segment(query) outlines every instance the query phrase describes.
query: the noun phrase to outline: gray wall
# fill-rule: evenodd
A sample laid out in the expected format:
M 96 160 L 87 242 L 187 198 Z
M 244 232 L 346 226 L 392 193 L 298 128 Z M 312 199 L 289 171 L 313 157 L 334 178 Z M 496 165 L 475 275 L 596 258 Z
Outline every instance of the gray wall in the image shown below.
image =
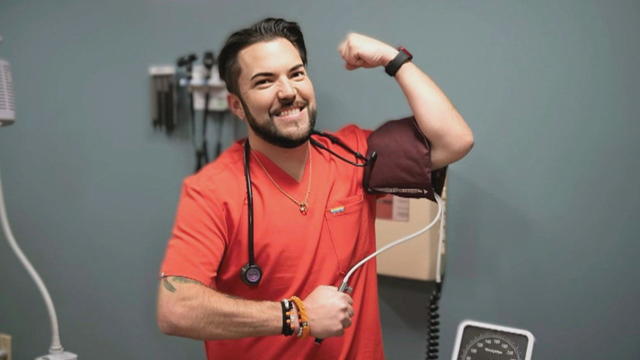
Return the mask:
M 0 162 L 10 219 L 20 244 L 42 274 L 57 305 L 64 345 L 85 359 L 143 359 L 202 358 L 202 346 L 197 342 L 163 336 L 156 330 L 154 317 L 157 271 L 173 219 L 180 181 L 193 167 L 191 144 L 186 137 L 169 138 L 150 128 L 147 66 L 172 62 L 179 54 L 219 47 L 228 31 L 270 14 L 299 20 L 306 34 L 319 105 L 319 126 L 332 130 L 349 121 L 369 127 L 410 112 L 396 85 L 379 70 L 346 73 L 334 49 L 348 30 L 362 32 L 411 49 L 416 60 L 447 92 L 475 132 L 476 146 L 468 157 L 451 167 L 447 275 L 442 304 L 442 359 L 450 357 L 457 323 L 469 318 L 529 329 L 536 336 L 535 359 L 640 359 L 640 283 L 635 263 L 640 254 L 638 210 L 639 99 L 640 3 L 636 1 L 408 1 L 392 5 L 387 1 L 203 1 L 30 1 L 6 0 L 0 1 L 0 56 L 13 63 L 19 121 L 14 126 L 0 130 Z M 14 334 L 16 359 L 27 359 L 46 353 L 50 340 L 45 308 L 32 283 L 0 235 L 0 331 Z M 383 278 L 380 293 L 388 359 L 424 359 L 424 303 L 427 297 L 425 284 Z

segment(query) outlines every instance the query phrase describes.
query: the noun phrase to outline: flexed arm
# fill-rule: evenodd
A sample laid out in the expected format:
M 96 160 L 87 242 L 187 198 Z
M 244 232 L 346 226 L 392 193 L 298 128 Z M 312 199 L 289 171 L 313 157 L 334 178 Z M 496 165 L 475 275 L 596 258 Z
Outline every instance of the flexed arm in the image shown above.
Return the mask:
M 431 78 L 413 63 L 409 61 L 403 64 L 395 74 L 395 78 L 406 97 L 416 120 L 424 135 L 428 138 L 432 145 L 431 154 L 432 168 L 436 169 L 445 166 L 462 158 L 468 153 L 473 145 L 473 133 L 453 104 Z M 345 61 L 345 67 L 349 70 L 360 68 L 384 67 L 398 55 L 399 51 L 390 45 L 367 36 L 355 33 L 350 33 L 339 46 L 338 50 L 341 56 Z

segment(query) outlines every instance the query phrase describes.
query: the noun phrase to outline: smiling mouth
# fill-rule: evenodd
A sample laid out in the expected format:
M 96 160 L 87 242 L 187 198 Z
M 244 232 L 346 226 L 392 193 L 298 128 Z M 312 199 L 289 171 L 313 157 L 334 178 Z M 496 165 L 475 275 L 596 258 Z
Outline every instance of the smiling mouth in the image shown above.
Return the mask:
M 272 113 L 273 116 L 284 118 L 285 117 L 294 117 L 298 115 L 306 108 L 307 104 L 305 103 L 297 103 L 296 105 L 283 107 Z

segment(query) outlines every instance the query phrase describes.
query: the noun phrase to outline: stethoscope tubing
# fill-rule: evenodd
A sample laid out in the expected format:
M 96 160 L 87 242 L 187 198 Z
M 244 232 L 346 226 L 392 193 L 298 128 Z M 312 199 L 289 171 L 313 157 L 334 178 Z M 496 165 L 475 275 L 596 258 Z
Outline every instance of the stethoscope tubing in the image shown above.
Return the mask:
M 353 273 L 368 261 L 382 253 L 392 248 L 416 237 L 431 229 L 442 216 L 442 212 L 443 208 L 442 201 L 438 194 L 434 193 L 438 208 L 436 216 L 428 225 L 416 232 L 399 239 L 379 249 L 361 260 L 348 271 L 343 280 L 338 290 L 342 292 L 351 292 L 352 290 L 348 282 Z M 247 195 L 248 215 L 248 238 L 249 266 L 257 266 L 255 262 L 253 245 L 253 200 L 249 162 L 250 154 L 250 145 L 248 139 L 244 142 L 244 169 Z M 317 141 L 312 141 L 312 144 L 330 152 L 342 160 L 359 167 L 365 166 L 368 161 L 368 159 L 348 147 L 344 144 L 335 140 L 333 137 L 316 133 L 330 138 L 335 143 L 348 150 L 358 158 L 362 159 L 366 162 L 363 164 L 354 163 L 346 159 L 327 148 L 323 146 L 318 146 Z M 316 338 L 315 343 L 320 344 L 323 339 Z M 247 275 L 240 271 L 243 277 Z
M 348 283 L 350 278 L 356 270 L 368 261 L 382 253 L 392 248 L 416 237 L 431 229 L 442 216 L 442 207 L 443 209 L 442 201 L 440 197 L 437 193 L 434 193 L 435 198 L 438 206 L 437 214 L 431 222 L 423 228 L 412 234 L 406 236 L 390 243 L 372 253 L 364 258 L 350 269 L 345 276 L 342 283 L 339 288 L 340 291 L 347 291 L 351 289 Z
M 364 258 L 351 268 L 347 273 L 338 289 L 339 292 L 351 293 L 353 289 L 349 285 L 349 280 L 353 273 L 368 261 L 386 251 L 418 236 L 424 233 L 433 227 L 442 216 L 443 210 L 443 205 L 440 197 L 436 192 L 434 194 L 438 207 L 436 215 L 430 223 L 423 228 L 413 233 L 394 241 L 379 249 Z M 323 339 L 318 338 L 314 339 L 316 344 L 321 344 Z

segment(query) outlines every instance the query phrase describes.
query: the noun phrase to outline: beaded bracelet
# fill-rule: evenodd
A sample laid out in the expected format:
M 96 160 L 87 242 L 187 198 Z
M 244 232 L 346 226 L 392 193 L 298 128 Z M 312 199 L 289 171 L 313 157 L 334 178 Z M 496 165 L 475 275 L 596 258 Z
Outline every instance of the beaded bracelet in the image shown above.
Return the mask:
M 294 331 L 293 327 L 291 325 L 291 311 L 293 307 L 293 303 L 286 299 L 281 300 L 282 316 L 283 320 L 282 327 L 282 334 L 285 336 L 289 336 L 293 335 Z
M 307 316 L 303 301 L 295 295 L 289 299 L 296 307 L 298 311 L 300 328 L 298 330 L 298 335 L 297 333 L 298 338 L 303 339 L 310 335 L 310 326 L 308 316 Z
M 300 328 L 300 321 L 297 310 L 297 309 L 292 302 L 291 304 L 292 304 L 290 312 L 290 316 L 291 322 L 290 322 L 293 333 L 297 335 L 298 332 L 299 334 Z

